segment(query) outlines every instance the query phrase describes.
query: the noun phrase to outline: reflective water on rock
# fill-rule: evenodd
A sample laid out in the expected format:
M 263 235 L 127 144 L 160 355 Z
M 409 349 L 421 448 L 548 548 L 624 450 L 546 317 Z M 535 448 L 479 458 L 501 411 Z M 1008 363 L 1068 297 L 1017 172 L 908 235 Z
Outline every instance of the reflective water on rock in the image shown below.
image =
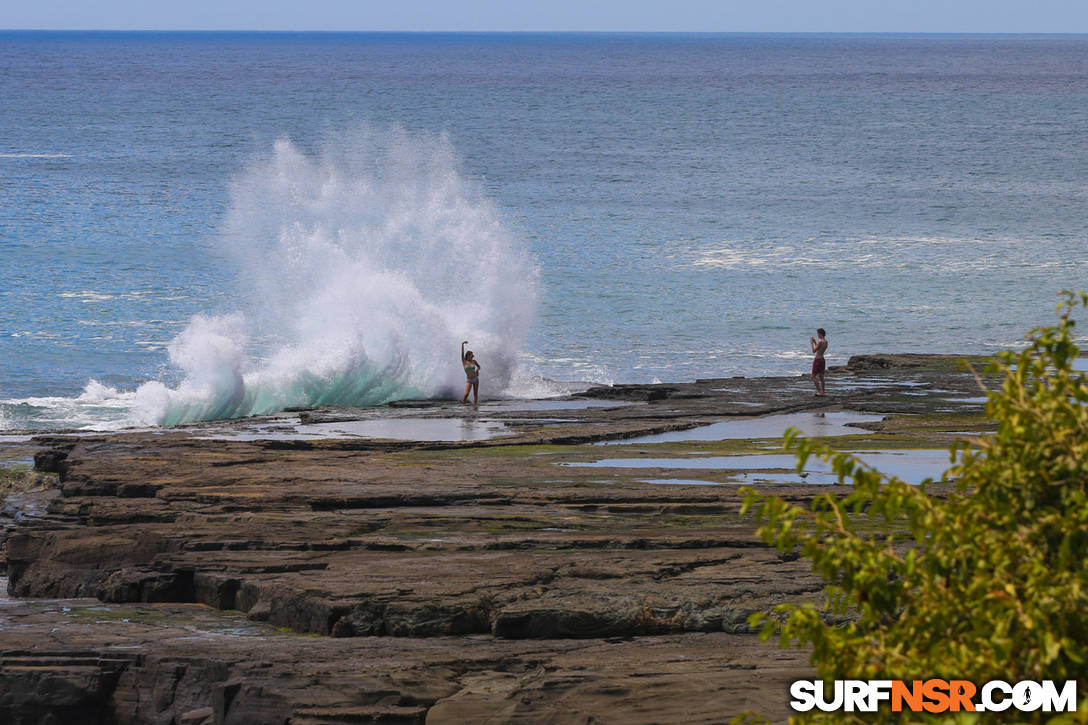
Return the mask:
M 673 458 L 654 458 L 648 457 L 603 459 L 590 462 L 575 462 L 558 464 L 579 467 L 701 469 L 734 470 L 746 472 L 746 477 L 753 482 L 758 480 L 799 483 L 833 483 L 837 481 L 828 464 L 819 460 L 810 459 L 802 473 L 795 473 L 796 457 L 786 454 L 757 454 L 750 455 Z M 897 477 L 909 483 L 917 484 L 928 478 L 938 479 L 951 464 L 948 451 L 943 449 L 913 449 L 907 450 L 867 451 L 854 453 L 860 460 L 887 475 Z
M 988 400 L 988 396 L 982 395 L 983 396 L 963 397 L 948 397 L 943 399 L 952 402 L 974 404 L 985 404 Z
M 717 486 L 735 484 L 738 482 L 722 482 L 694 479 L 664 478 L 658 479 L 646 479 L 645 483 L 653 484 L 674 485 L 708 485 Z
M 210 440 L 317 440 L 351 438 L 458 442 L 490 439 L 508 432 L 507 425 L 499 421 L 466 417 L 462 418 L 447 417 L 443 418 L 385 418 L 306 424 L 257 426 L 253 428 L 224 429 L 198 438 Z
M 479 410 L 487 412 L 509 412 L 552 410 L 570 410 L 594 408 L 614 408 L 630 406 L 638 403 L 627 401 L 592 399 L 535 400 L 511 400 L 489 401 L 480 405 Z
M 784 414 L 751 419 L 725 421 L 682 431 L 674 431 L 629 439 L 608 441 L 603 444 L 641 444 L 675 442 L 780 437 L 788 427 L 799 428 L 803 435 L 811 437 L 837 436 L 864 433 L 863 429 L 848 427 L 854 424 L 881 421 L 883 416 L 844 411 L 842 412 Z

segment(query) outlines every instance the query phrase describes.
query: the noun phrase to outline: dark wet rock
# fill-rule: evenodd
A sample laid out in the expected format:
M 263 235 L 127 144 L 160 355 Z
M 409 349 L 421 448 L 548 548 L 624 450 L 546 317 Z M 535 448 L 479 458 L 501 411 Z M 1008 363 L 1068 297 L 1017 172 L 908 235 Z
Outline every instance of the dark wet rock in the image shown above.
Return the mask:
M 902 369 L 907 368 L 956 369 L 962 361 L 978 362 L 981 358 L 977 356 L 970 356 L 938 354 L 901 353 L 903 354 L 875 354 L 851 356 L 844 370 L 856 372 L 862 371 Z
M 762 644 L 753 636 L 714 632 L 629 638 L 547 639 L 499 639 L 486 635 L 421 638 L 356 637 L 352 638 L 298 637 L 258 624 L 234 633 L 225 627 L 240 616 L 191 606 L 137 605 L 115 612 L 88 600 L 64 600 L 46 605 L 29 602 L 0 603 L 5 650 L 0 655 L 0 721 L 7 723 L 319 723 L 410 722 L 448 724 L 483 722 L 568 722 L 572 717 L 606 723 L 721 722 L 746 709 L 756 709 L 777 720 L 784 719 L 788 682 L 811 675 L 802 652 L 784 651 Z
M 104 656 L 98 653 L 78 651 L 45 653 L 32 650 L 9 650 L 0 652 L 0 720 L 13 725 L 38 725 L 42 723 L 65 723 L 95 725 L 109 720 L 108 702 L 116 690 L 120 677 L 133 660 L 122 655 Z
M 577 395 L 580 397 L 609 400 L 638 401 L 645 401 L 650 402 L 663 400 L 679 395 L 685 388 L 681 386 L 657 384 L 653 385 L 649 384 L 643 385 L 629 384 L 625 385 L 601 386 L 593 387 Z

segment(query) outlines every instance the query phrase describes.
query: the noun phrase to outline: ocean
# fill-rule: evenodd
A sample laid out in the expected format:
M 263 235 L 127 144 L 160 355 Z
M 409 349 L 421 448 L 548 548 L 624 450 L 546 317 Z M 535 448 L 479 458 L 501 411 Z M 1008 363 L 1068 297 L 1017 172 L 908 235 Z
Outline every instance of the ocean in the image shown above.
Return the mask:
M 1029 328 L 1051 322 L 1060 289 L 1088 289 L 1088 36 L 1 32 L 0 46 L 0 429 L 112 428 L 238 416 L 318 404 L 378 405 L 395 399 L 459 395 L 464 382 L 457 355 L 465 339 L 482 363 L 481 396 L 551 396 L 586 384 L 804 373 L 815 327 L 827 328 L 832 365 L 863 352 L 989 353 L 1018 345 Z

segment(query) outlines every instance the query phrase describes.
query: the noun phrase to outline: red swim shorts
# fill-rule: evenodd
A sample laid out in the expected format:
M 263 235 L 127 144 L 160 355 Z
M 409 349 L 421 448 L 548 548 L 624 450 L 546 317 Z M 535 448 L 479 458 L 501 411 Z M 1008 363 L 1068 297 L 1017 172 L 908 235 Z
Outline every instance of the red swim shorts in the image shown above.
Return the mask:
M 820 374 L 825 372 L 825 367 L 826 363 L 825 358 L 822 357 L 818 358 L 814 358 L 812 364 L 812 374 L 815 375 Z

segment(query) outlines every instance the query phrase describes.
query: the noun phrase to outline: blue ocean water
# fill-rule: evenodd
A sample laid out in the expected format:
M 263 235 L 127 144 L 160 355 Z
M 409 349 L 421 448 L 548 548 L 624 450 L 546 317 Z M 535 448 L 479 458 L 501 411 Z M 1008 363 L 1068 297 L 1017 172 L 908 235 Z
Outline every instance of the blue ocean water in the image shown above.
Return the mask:
M 484 364 L 485 393 L 544 394 L 553 381 L 629 382 L 799 372 L 807 368 L 807 339 L 817 325 L 828 329 L 833 364 L 854 353 L 913 351 L 984 353 L 1016 344 L 1027 329 L 1050 321 L 1058 290 L 1088 286 L 1088 36 L 188 33 L 0 32 L 0 425 L 8 428 L 165 423 L 318 402 L 378 403 L 396 397 L 446 394 L 458 384 L 456 350 L 467 337 Z

